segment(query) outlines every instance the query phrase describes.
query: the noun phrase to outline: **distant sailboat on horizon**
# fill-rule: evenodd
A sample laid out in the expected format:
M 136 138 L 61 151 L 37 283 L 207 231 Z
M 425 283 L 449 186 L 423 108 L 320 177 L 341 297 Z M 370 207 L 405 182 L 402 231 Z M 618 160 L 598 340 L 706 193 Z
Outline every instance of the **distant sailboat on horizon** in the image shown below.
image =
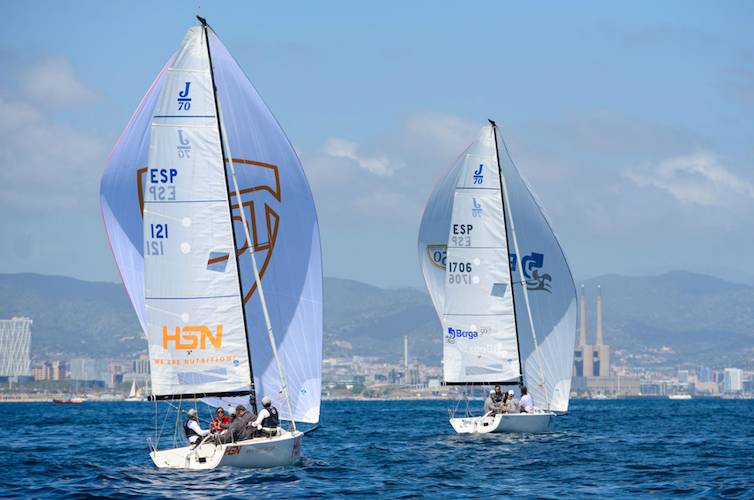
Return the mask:
M 168 401 L 179 423 L 187 400 L 192 408 L 233 407 L 241 403 L 257 414 L 257 394 L 270 397 L 288 425 L 264 430 L 267 436 L 222 443 L 206 438 L 196 446 L 178 446 L 177 436 L 185 426 L 178 425 L 168 448 L 161 447 L 161 434 L 156 431 L 150 456 L 158 468 L 210 469 L 218 466 L 269 467 L 292 464 L 300 458 L 303 432 L 296 423 L 318 424 L 320 411 L 323 314 L 321 252 L 317 216 L 308 182 L 296 153 L 282 129 L 243 72 L 203 18 L 199 25 L 189 29 L 182 43 L 153 82 L 112 152 L 101 183 L 101 205 L 107 233 L 121 276 L 149 343 L 151 400 Z
M 496 124 L 492 120 L 482 129 L 479 137 L 456 161 L 431 194 L 422 219 L 418 243 L 420 265 L 426 284 L 443 327 L 443 376 L 445 385 L 472 386 L 526 386 L 534 402 L 534 411 L 527 413 L 499 413 L 474 417 L 469 414 L 459 417 L 452 413 L 450 423 L 458 433 L 521 432 L 543 432 L 549 430 L 554 415 L 568 411 L 576 327 L 576 289 L 567 261 L 542 209 L 512 161 Z

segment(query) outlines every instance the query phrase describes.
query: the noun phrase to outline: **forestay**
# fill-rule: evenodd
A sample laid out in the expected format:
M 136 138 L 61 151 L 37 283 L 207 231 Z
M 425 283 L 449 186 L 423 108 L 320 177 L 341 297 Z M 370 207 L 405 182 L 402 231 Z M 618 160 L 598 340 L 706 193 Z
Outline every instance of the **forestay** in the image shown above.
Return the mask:
M 444 380 L 450 383 L 489 383 L 517 381 L 520 375 L 515 318 L 508 257 L 508 247 L 493 132 L 490 127 L 485 127 L 476 142 L 459 158 L 431 196 L 422 220 L 419 239 L 420 264 L 429 290 L 443 326 Z
M 497 128 L 501 167 L 507 188 L 506 199 L 509 209 L 508 216 L 513 216 L 520 256 L 511 256 L 520 347 L 525 382 L 535 402 L 535 407 L 561 412 L 568 411 L 574 351 L 577 312 L 576 291 L 572 275 L 562 249 L 541 206 L 513 163 L 501 134 Z M 520 276 L 526 284 L 531 317 L 536 333 L 538 348 L 535 348 Z M 509 242 L 512 238 L 510 223 L 508 228 Z

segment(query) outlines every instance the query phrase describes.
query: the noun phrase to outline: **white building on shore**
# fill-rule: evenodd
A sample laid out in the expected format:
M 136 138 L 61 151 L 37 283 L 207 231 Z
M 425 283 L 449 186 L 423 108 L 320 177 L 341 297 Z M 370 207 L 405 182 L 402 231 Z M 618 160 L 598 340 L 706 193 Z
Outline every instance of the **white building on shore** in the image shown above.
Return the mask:
M 31 338 L 31 331 L 32 319 L 24 317 L 15 317 L 8 320 L 0 320 L 0 377 L 11 377 L 26 376 L 30 375 L 30 368 L 31 360 L 30 356 Z

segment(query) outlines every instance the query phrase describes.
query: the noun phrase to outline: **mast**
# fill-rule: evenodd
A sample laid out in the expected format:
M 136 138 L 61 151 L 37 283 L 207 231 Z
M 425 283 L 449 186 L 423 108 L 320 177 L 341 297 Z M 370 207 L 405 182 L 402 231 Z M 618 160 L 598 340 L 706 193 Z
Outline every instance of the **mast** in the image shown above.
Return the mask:
M 504 184 L 496 134 L 496 124 L 493 120 L 488 119 L 489 123 L 491 124 L 495 143 L 496 156 L 501 190 L 501 199 L 503 215 L 503 225 L 507 233 L 506 208 L 505 200 L 508 196 L 505 193 Z M 505 256 L 508 258 L 508 265 L 509 277 L 511 285 L 511 295 L 513 304 L 514 318 L 514 325 L 516 332 L 516 342 L 518 355 L 519 369 L 519 385 L 523 385 L 523 368 L 521 354 L 518 328 L 516 319 L 516 306 L 515 295 L 513 292 L 513 279 L 509 256 Z M 518 250 L 516 246 L 515 251 L 518 259 Z M 513 232 L 512 220 L 511 222 L 511 228 Z M 528 301 L 527 308 L 528 310 Z
M 228 198 L 228 205 L 233 241 L 232 247 L 236 262 L 237 273 L 239 292 L 241 299 L 241 307 L 244 331 L 249 370 L 250 384 L 249 402 L 254 414 L 258 413 L 251 353 L 247 332 L 247 321 L 245 307 L 243 301 L 243 290 L 241 278 L 241 271 L 238 252 L 236 252 L 235 245 L 236 240 L 235 227 L 232 220 L 232 207 L 229 195 Z M 223 139 L 223 128 L 214 76 L 211 54 L 209 47 L 208 26 L 206 19 L 200 16 L 196 16 L 202 26 L 206 45 L 209 64 L 211 81 L 217 117 L 217 122 L 221 151 L 221 162 L 223 166 L 223 177 L 225 181 L 226 192 L 230 193 L 230 188 L 224 163 L 225 159 L 225 142 Z M 236 184 L 235 189 L 244 228 L 246 229 L 246 237 L 249 242 L 249 236 L 240 196 L 238 193 L 238 187 Z M 228 153 L 231 167 L 233 167 L 232 159 Z M 235 171 L 234 173 L 234 184 L 235 182 Z M 250 248 L 254 245 L 250 244 Z
M 549 398 L 547 390 L 544 386 L 545 382 L 542 359 L 538 347 L 538 343 L 529 300 L 527 287 L 521 263 L 522 259 L 520 254 L 512 211 L 509 206 L 508 215 L 508 220 L 510 221 L 512 237 L 517 260 L 519 260 L 518 269 L 519 278 L 521 282 L 529 323 L 533 338 L 535 351 L 538 358 L 540 381 L 545 397 L 546 408 L 549 409 Z M 500 180 L 502 189 L 501 194 L 503 200 L 508 199 L 507 186 L 504 176 L 502 174 L 497 138 L 497 127 L 494 121 L 488 120 L 492 126 L 495 142 Z M 521 366 L 520 349 L 520 342 L 518 342 L 518 331 L 517 334 L 517 343 L 519 346 L 519 363 Z M 515 308 L 515 294 L 513 294 L 513 287 L 511 287 L 513 298 L 514 296 L 514 310 Z M 505 218 L 505 204 L 503 201 L 503 210 Z M 523 369 L 521 372 L 521 379 L 523 384 Z
M 211 54 L 209 47 L 208 26 L 205 19 L 197 16 L 203 27 L 210 67 L 210 71 L 214 97 L 217 112 L 218 126 L 221 144 L 223 167 L 223 171 L 227 186 L 228 182 L 227 171 L 224 167 L 226 152 L 231 171 L 234 189 L 245 235 L 249 250 L 256 285 L 270 342 L 278 373 L 281 386 L 280 390 L 284 396 L 290 417 L 292 428 L 296 429 L 295 423 L 284 372 L 278 353 L 272 326 L 263 289 L 255 254 L 254 243 L 250 235 L 236 174 L 234 163 L 224 125 L 213 72 Z M 256 397 L 254 389 L 253 374 L 251 370 L 251 356 L 249 350 L 248 335 L 246 339 L 252 387 L 252 393 L 254 400 L 252 404 L 255 413 L 257 413 Z M 236 254 L 240 293 L 243 298 L 243 290 L 241 284 L 240 265 L 238 265 L 238 255 Z M 244 327 L 246 327 L 245 307 L 242 303 L 242 309 L 244 313 Z M 229 196 L 229 208 L 232 217 L 232 209 Z M 233 237 L 235 243 L 235 231 Z

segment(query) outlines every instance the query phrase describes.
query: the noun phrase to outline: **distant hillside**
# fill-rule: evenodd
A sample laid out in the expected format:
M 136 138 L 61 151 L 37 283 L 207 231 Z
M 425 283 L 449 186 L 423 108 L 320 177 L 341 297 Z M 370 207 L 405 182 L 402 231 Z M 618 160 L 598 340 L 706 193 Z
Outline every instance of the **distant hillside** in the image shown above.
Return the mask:
M 0 319 L 15 316 L 27 316 L 32 318 L 32 356 L 65 357 L 81 354 L 113 357 L 146 351 L 146 342 L 125 291 L 121 285 L 111 283 L 89 282 L 63 277 L 32 274 L 0 274 Z
M 605 275 L 584 282 L 587 299 L 587 318 L 591 342 L 594 336 L 596 285 L 602 285 L 606 342 L 614 348 L 634 352 L 644 348 L 668 346 L 676 353 L 676 361 L 685 360 L 714 365 L 726 360 L 751 363 L 754 359 L 754 286 L 733 283 L 710 276 L 681 271 L 675 271 L 657 276 L 631 277 L 616 275 Z
M 380 356 L 395 361 L 401 360 L 403 353 L 403 336 L 408 334 L 410 356 L 427 363 L 438 364 L 441 355 L 442 341 L 438 319 L 428 295 L 419 289 L 407 288 L 388 290 L 349 280 L 326 278 L 325 283 L 325 323 L 326 327 L 325 354 L 342 354 L 346 352 L 357 355 Z
M 709 276 L 683 272 L 673 272 L 657 276 L 637 277 L 607 275 L 585 281 L 588 303 L 589 339 L 594 337 L 594 305 L 597 283 L 602 286 L 605 308 L 605 336 L 612 348 L 638 354 L 665 346 L 673 350 L 660 361 L 676 363 L 687 361 L 715 365 L 727 363 L 751 363 L 754 358 L 754 286 L 732 283 Z M 146 343 L 123 287 L 119 284 L 86 282 L 69 278 L 28 274 L 0 274 L 0 319 L 25 314 L 33 319 L 33 355 L 41 357 L 86 355 L 108 357 L 129 356 L 146 350 Z M 428 295 L 422 290 L 412 288 L 384 289 L 351 280 L 325 278 L 325 356 L 348 355 L 376 356 L 397 362 L 402 357 L 402 336 L 408 335 L 411 356 L 432 364 L 439 364 L 442 348 L 439 324 Z

